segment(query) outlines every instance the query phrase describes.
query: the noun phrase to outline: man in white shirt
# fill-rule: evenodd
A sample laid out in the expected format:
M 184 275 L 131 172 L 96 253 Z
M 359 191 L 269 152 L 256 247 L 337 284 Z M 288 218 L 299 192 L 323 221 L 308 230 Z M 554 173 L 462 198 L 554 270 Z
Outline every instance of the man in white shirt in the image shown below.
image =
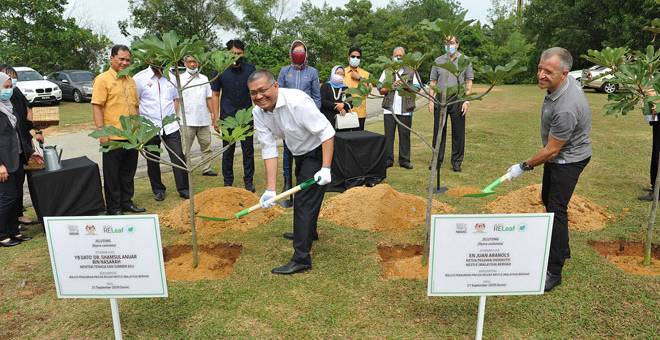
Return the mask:
M 290 261 L 286 265 L 272 269 L 272 274 L 291 274 L 311 269 L 311 258 L 310 253 L 313 240 L 318 238 L 316 226 L 325 191 L 325 185 L 331 182 L 331 168 L 334 145 L 334 130 L 328 121 L 318 109 L 310 96 L 297 89 L 280 88 L 269 70 L 257 70 L 248 77 L 248 87 L 251 98 L 254 103 L 253 114 L 255 133 L 262 146 L 262 157 L 265 163 L 266 189 L 260 200 L 262 207 L 267 208 L 274 205 L 269 200 L 275 197 L 278 161 L 277 138 L 285 139 L 296 163 L 295 169 L 296 179 L 299 184 L 311 178 L 315 178 L 318 183 L 297 193 L 294 200 L 294 237 L 293 241 L 294 253 Z
M 183 91 L 183 103 L 185 108 L 186 120 L 186 126 L 185 130 L 187 143 L 185 154 L 189 155 L 192 144 L 196 137 L 202 153 L 203 159 L 208 159 L 212 155 L 211 144 L 211 132 L 210 127 L 212 124 L 212 91 L 207 77 L 199 72 L 197 60 L 192 56 L 186 56 L 184 60 L 186 72 L 180 75 L 181 85 L 187 87 L 194 86 Z M 203 167 L 202 174 L 205 176 L 217 176 L 217 173 L 212 170 L 210 161 Z M 175 75 L 171 74 L 171 79 L 175 82 Z
M 399 165 L 404 168 L 409 169 L 413 168 L 410 158 L 410 130 L 412 123 L 412 115 L 415 109 L 415 97 L 403 96 L 399 95 L 400 90 L 392 91 L 378 86 L 380 94 L 385 96 L 382 103 L 382 107 L 384 112 L 384 127 L 386 139 L 387 167 L 393 166 L 394 162 L 393 148 L 396 130 L 398 127 L 399 143 Z M 411 91 L 418 92 L 420 88 L 420 82 L 415 71 L 407 66 L 405 66 L 392 74 L 392 87 L 395 88 L 401 86 L 405 80 L 408 84 L 407 91 Z M 396 62 L 400 62 L 405 53 L 404 47 L 396 47 L 393 51 L 392 59 Z M 379 80 L 381 83 L 386 80 L 388 75 L 383 71 Z M 408 129 L 398 125 L 393 116 L 397 115 L 398 120 L 405 125 Z
M 165 142 L 171 161 L 175 164 L 184 166 L 184 156 L 182 151 L 180 129 L 178 122 L 174 122 L 162 127 L 162 122 L 163 118 L 175 114 L 175 108 L 178 103 L 178 94 L 174 85 L 166 78 L 158 68 L 151 66 L 137 73 L 133 78 L 136 83 L 139 102 L 139 114 L 145 117 L 158 126 L 162 128 L 159 135 L 152 138 L 147 144 L 160 146 L 161 141 Z M 160 164 L 156 162 L 147 160 L 148 174 L 155 200 L 160 201 L 164 200 L 166 188 L 161 179 Z M 189 187 L 186 171 L 177 168 L 173 168 L 175 183 L 181 198 L 189 198 Z M 161 153 L 149 152 L 158 158 Z

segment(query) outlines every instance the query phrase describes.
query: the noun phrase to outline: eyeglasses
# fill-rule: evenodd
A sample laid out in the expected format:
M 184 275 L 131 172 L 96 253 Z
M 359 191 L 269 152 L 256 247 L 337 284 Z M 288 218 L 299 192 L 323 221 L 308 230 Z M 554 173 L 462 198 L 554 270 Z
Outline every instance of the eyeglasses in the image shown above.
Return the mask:
M 249 95 L 252 97 L 254 97 L 260 94 L 262 95 L 266 93 L 275 83 L 276 82 L 272 82 L 268 87 L 262 89 L 252 90 L 254 91 L 249 91 Z
M 350 58 L 361 59 L 361 56 L 359 56 L 351 55 Z

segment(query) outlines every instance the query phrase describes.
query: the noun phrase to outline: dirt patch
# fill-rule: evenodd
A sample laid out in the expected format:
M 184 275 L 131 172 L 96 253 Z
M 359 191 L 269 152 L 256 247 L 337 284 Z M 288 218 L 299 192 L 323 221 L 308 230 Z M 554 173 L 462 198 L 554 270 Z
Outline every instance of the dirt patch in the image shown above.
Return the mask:
M 94 131 L 94 122 L 84 123 L 69 124 L 63 125 L 51 126 L 43 130 L 46 137 L 56 136 L 78 132 L 82 130 L 87 130 L 90 132 Z
M 411 229 L 425 223 L 426 200 L 421 197 L 399 192 L 386 184 L 380 184 L 373 187 L 355 187 L 328 200 L 321 210 L 320 217 L 343 226 L 364 230 L 381 231 L 402 230 Z M 453 212 L 454 208 L 447 204 L 433 200 L 433 213 L 444 213 Z
M 546 211 L 541 199 L 541 184 L 536 184 L 512 192 L 506 195 L 500 196 L 486 205 L 485 209 L 492 213 L 541 213 Z M 569 224 L 571 230 L 582 231 L 591 231 L 603 229 L 607 223 L 614 219 L 614 216 L 604 208 L 581 196 L 574 194 L 569 204 L 568 211 Z
M 382 263 L 384 276 L 387 278 L 395 278 L 418 279 L 423 280 L 428 278 L 428 266 L 422 266 L 423 248 L 421 245 L 380 245 L 378 250 Z
M 192 248 L 188 245 L 175 245 L 163 248 L 163 252 L 165 263 L 166 276 L 168 280 L 179 281 L 215 280 L 225 278 L 232 272 L 234 264 L 240 255 L 243 246 L 236 244 L 224 244 L 202 245 L 198 247 L 198 257 L 199 261 L 197 269 L 192 267 Z
M 660 245 L 652 245 L 652 262 L 650 266 L 642 266 L 644 247 L 643 242 L 621 241 L 601 242 L 593 241 L 588 242 L 600 255 L 605 257 L 608 261 L 620 269 L 628 273 L 647 276 L 660 276 Z
M 447 191 L 447 195 L 451 197 L 462 197 L 467 194 L 472 194 L 481 193 L 482 189 L 475 187 L 471 187 L 467 186 L 469 187 L 461 187 L 451 188 Z
M 217 187 L 195 194 L 195 205 L 196 215 L 225 218 L 233 217 L 235 213 L 259 203 L 259 198 L 255 194 L 241 188 L 229 187 Z M 284 211 L 279 206 L 268 209 L 259 209 L 239 219 L 231 219 L 227 221 L 211 221 L 196 217 L 196 232 L 202 237 L 215 235 L 229 229 L 245 231 L 269 222 L 281 215 Z M 172 228 L 181 233 L 190 233 L 189 201 L 185 200 L 175 208 L 162 215 L 162 224 Z

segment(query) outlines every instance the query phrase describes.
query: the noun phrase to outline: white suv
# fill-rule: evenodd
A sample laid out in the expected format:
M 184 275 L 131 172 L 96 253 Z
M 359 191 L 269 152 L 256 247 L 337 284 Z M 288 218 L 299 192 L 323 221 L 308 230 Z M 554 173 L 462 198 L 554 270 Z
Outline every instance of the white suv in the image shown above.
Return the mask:
M 15 67 L 17 75 L 17 86 L 25 96 L 30 103 L 45 103 L 58 104 L 62 97 L 62 90 L 54 83 L 44 79 L 44 78 L 40 73 L 29 67 Z

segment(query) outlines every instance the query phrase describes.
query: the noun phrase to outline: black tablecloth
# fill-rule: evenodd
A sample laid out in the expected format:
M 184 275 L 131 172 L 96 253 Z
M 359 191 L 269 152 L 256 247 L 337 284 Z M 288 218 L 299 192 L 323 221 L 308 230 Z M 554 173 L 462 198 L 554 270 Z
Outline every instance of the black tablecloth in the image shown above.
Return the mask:
M 386 171 L 385 140 L 385 136 L 369 131 L 349 131 L 347 132 L 337 132 L 334 141 L 334 154 L 332 168 L 332 177 L 333 181 L 329 184 L 328 191 L 341 192 L 352 187 L 364 185 L 373 185 L 378 183 L 386 178 Z
M 43 216 L 75 216 L 96 214 L 106 209 L 101 191 L 101 183 L 98 165 L 84 156 L 77 158 L 62 160 L 62 169 L 54 171 L 39 170 L 35 171 L 28 171 L 28 182 L 32 201 L 37 215 L 41 220 Z

